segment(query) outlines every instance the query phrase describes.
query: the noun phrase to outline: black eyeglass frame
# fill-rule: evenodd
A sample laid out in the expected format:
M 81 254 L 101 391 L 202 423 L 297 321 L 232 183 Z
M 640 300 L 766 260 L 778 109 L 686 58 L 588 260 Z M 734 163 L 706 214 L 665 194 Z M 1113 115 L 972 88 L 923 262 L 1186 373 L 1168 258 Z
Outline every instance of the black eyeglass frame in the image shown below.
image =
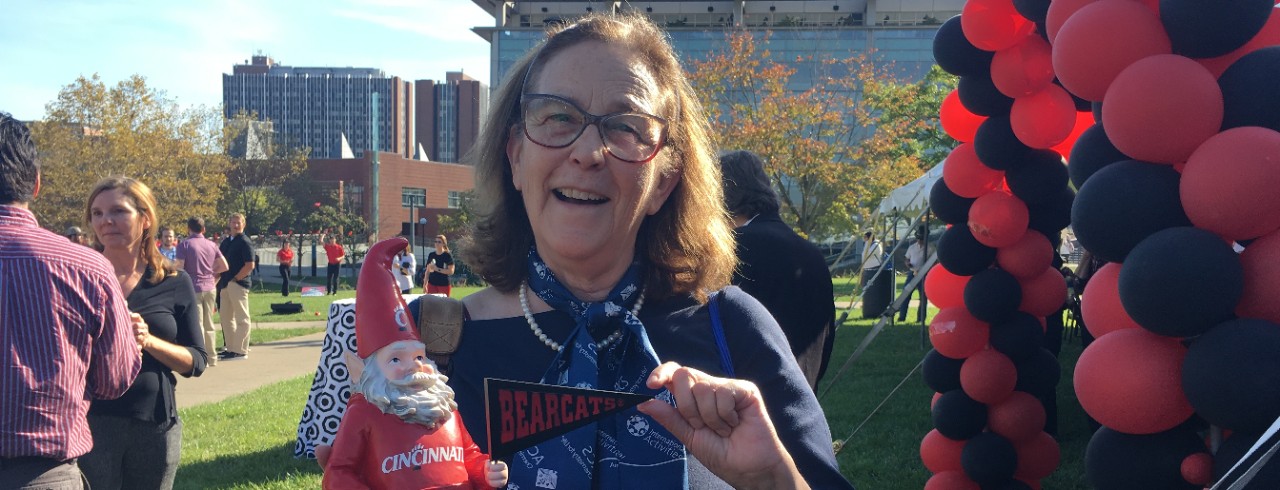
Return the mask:
M 668 138 L 669 124 L 666 119 L 655 115 L 639 112 L 625 111 L 599 115 L 593 114 L 583 109 L 571 100 L 560 96 L 549 94 L 532 93 L 522 95 L 520 100 L 521 122 L 521 127 L 527 139 L 534 143 L 547 148 L 564 148 L 573 144 L 585 131 L 587 126 L 595 124 L 605 150 L 611 155 L 624 162 L 642 164 L 652 161 L 661 151 L 665 147 Z M 568 105 L 584 116 L 582 124 L 575 135 L 564 144 L 560 145 L 552 145 L 537 140 L 529 134 L 525 110 L 525 103 L 531 99 L 550 99 Z M 651 154 L 639 160 L 623 158 L 610 148 L 610 143 L 606 135 L 602 122 L 617 116 L 636 116 L 654 120 L 661 124 L 661 129 Z

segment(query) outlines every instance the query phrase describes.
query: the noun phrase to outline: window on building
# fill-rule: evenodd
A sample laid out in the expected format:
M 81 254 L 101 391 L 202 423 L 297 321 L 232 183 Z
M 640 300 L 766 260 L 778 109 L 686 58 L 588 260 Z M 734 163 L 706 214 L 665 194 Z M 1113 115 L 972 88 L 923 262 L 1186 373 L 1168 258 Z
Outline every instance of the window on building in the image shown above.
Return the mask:
M 461 208 L 462 202 L 462 193 L 459 191 L 454 191 L 450 190 L 452 191 L 448 191 L 448 208 L 453 209 L 457 209 Z
M 402 207 L 425 207 L 426 190 L 421 188 L 402 188 Z

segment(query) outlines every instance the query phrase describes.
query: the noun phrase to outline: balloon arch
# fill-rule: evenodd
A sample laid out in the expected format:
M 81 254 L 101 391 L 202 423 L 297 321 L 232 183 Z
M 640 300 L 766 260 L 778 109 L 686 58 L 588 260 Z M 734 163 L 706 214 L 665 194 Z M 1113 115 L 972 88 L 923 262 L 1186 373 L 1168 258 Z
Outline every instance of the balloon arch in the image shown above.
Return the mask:
M 1095 488 L 1203 488 L 1222 478 L 1280 416 L 1280 89 L 1280 14 L 1273 0 L 1052 0 L 968 0 L 960 14 L 941 25 L 933 44 L 936 63 L 961 80 L 939 109 L 943 129 L 960 143 L 947 158 L 942 177 L 929 194 L 935 214 L 950 225 L 938 243 L 938 263 L 924 280 L 927 296 L 940 310 L 928 328 L 934 349 L 924 359 L 924 380 L 935 391 L 932 412 L 935 427 L 920 444 L 922 462 L 933 474 L 926 489 L 1035 488 L 1059 465 L 1059 445 L 1044 430 L 1060 369 L 1054 354 L 1041 347 L 1047 315 L 1059 314 L 1067 289 L 1056 252 L 1061 230 L 1070 224 L 1083 247 L 1101 264 L 1085 286 L 1081 305 L 1083 321 L 1096 340 L 1084 350 L 1072 375 L 1080 405 L 1103 426 L 1092 437 L 1085 457 L 1088 482 Z M 1250 488 L 1280 488 L 1280 463 L 1258 472 Z

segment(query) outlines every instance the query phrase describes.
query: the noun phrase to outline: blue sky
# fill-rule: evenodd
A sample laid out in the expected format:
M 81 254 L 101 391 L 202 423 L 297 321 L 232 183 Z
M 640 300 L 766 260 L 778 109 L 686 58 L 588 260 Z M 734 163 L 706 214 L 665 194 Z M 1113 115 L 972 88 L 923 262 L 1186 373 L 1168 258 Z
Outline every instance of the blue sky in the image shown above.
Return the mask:
M 492 17 L 469 0 L 229 0 L 192 1 L 154 0 L 95 1 L 91 0 L 6 0 L 0 10 L 0 108 L 21 120 L 43 119 L 45 104 L 55 99 L 59 90 L 81 75 L 99 74 L 109 86 L 136 73 L 146 77 L 149 86 L 163 90 L 180 104 L 216 106 L 221 103 L 221 76 L 259 50 L 282 64 L 297 66 L 347 66 L 379 68 L 401 78 L 443 80 L 446 71 L 462 71 L 488 84 L 489 44 L 469 29 L 493 23 Z

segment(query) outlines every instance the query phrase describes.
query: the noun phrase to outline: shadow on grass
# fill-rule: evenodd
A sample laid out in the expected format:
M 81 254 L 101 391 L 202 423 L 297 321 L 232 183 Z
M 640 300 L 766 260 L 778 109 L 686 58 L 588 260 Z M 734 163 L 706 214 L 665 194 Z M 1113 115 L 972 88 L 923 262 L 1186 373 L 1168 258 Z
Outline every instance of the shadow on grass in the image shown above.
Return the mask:
M 184 464 L 180 468 L 175 481 L 174 489 L 218 489 L 276 487 L 299 488 L 319 487 L 318 479 L 322 472 L 314 460 L 293 458 L 294 443 L 290 441 L 268 450 L 251 453 L 218 456 L 209 460 Z M 315 484 L 306 484 L 302 481 L 315 479 Z

